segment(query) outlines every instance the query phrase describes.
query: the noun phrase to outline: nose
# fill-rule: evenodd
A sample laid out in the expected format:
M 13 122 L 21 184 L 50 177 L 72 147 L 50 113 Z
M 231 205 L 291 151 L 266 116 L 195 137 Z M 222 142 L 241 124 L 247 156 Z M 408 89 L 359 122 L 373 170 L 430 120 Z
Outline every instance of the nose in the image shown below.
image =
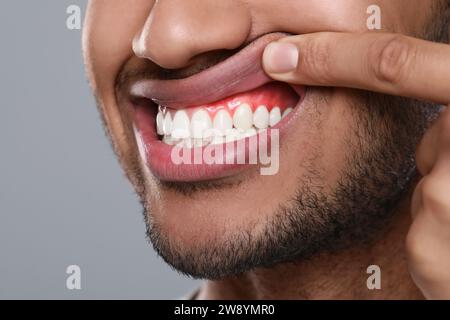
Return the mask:
M 159 0 L 154 5 L 145 23 L 133 41 L 133 50 L 137 57 L 145 58 L 166 69 L 178 69 L 190 65 L 196 57 L 205 53 L 225 49 L 236 49 L 246 41 L 251 31 L 251 17 L 246 5 L 240 0 Z

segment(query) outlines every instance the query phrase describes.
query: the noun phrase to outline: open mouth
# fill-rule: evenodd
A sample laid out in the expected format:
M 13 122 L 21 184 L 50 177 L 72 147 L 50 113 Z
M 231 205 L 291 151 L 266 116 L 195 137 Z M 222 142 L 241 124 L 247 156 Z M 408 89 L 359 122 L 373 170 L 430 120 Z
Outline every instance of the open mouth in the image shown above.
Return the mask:
M 143 80 L 133 83 L 130 87 L 130 101 L 138 147 L 143 160 L 154 176 L 164 181 L 180 181 L 189 182 L 220 179 L 238 174 L 254 165 L 261 166 L 259 161 L 251 162 L 252 154 L 258 153 L 261 149 L 273 151 L 273 136 L 281 139 L 300 108 L 306 93 L 306 88 L 273 81 L 265 74 L 261 65 L 261 59 L 264 48 L 270 42 L 285 36 L 282 34 L 270 34 L 262 37 L 235 55 L 217 65 L 185 79 L 169 80 Z M 210 151 L 212 147 L 216 147 L 213 153 L 216 157 L 219 149 L 223 161 L 212 162 L 204 161 L 189 161 L 181 162 L 173 159 L 176 154 L 189 152 L 188 160 L 193 159 L 197 153 L 204 154 Z M 267 146 L 261 147 L 261 141 L 267 142 Z M 251 140 L 259 143 L 252 144 Z
M 254 136 L 269 128 L 273 128 L 291 113 L 300 99 L 298 95 L 291 87 L 281 83 L 273 82 L 245 93 L 241 93 L 204 106 L 199 106 L 176 110 L 159 105 L 156 120 L 156 131 L 161 141 L 168 145 L 175 145 L 189 148 L 206 146 L 212 144 L 223 144 Z

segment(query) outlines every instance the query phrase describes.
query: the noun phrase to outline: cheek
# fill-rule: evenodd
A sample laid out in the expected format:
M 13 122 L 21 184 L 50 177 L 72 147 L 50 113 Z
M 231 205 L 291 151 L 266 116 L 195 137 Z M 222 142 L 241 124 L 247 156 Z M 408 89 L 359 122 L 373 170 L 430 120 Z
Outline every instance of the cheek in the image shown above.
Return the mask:
M 367 13 L 369 6 L 375 4 L 380 7 L 382 27 L 383 31 L 392 31 L 410 34 L 414 32 L 413 24 L 417 25 L 423 18 L 416 15 L 419 7 L 425 12 L 429 11 L 431 1 L 417 0 L 379 0 L 375 2 L 371 0 L 285 0 L 281 6 L 279 1 L 267 0 L 251 0 L 254 20 L 257 22 L 254 29 L 254 34 L 275 31 L 283 31 L 297 34 L 326 31 L 357 32 L 368 32 L 367 23 L 370 13 Z
M 119 71 L 124 62 L 133 56 L 132 47 L 132 40 L 137 35 L 144 24 L 153 5 L 154 1 L 143 0 L 127 1 L 114 1 L 98 0 L 89 2 L 85 23 L 83 37 L 83 49 L 90 79 L 98 96 L 102 99 L 105 94 L 113 92 L 114 82 Z
M 369 5 L 371 4 L 369 0 L 290 0 L 284 1 L 282 6 L 278 1 L 266 0 L 253 0 L 256 12 L 254 16 L 264 22 L 263 26 L 269 26 L 280 31 L 290 32 L 295 34 L 302 33 L 325 31 L 360 31 L 366 29 L 366 21 L 368 16 L 366 12 Z
M 142 0 L 128 1 L 115 1 L 98 0 L 89 2 L 83 33 L 83 52 L 88 75 L 94 93 L 98 100 L 116 150 L 121 155 L 131 155 L 131 147 L 126 137 L 130 136 L 129 128 L 124 127 L 127 121 L 123 121 L 116 99 L 114 86 L 116 78 L 122 66 L 133 54 L 131 45 L 133 38 L 140 30 L 146 19 L 153 5 L 153 1 Z M 121 161 L 128 162 L 121 156 Z
M 352 166 L 350 157 L 363 151 L 355 139 L 358 129 L 358 118 L 354 110 L 357 106 L 358 102 L 351 90 L 337 89 L 327 102 L 327 113 L 322 122 L 323 130 L 323 135 L 321 145 L 324 153 L 322 167 L 324 168 L 324 172 L 326 191 L 330 191 L 335 189 L 338 182 L 343 179 L 342 174 L 349 171 Z
M 351 90 L 333 89 L 311 89 L 304 104 L 304 115 L 298 119 L 293 133 L 289 137 L 289 141 L 287 141 L 289 153 L 284 160 L 285 175 L 289 177 L 294 169 L 297 173 L 296 184 L 307 177 L 316 179 L 326 193 L 333 191 L 349 165 L 348 155 L 359 152 L 353 142 L 358 119 L 349 106 L 357 103 L 354 94 Z

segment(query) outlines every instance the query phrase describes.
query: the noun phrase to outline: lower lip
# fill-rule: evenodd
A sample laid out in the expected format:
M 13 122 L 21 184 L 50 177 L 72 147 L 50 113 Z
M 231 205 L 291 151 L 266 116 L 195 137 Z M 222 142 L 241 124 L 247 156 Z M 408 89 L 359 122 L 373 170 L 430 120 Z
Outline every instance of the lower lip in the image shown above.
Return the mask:
M 182 182 L 191 182 L 213 180 L 231 177 L 256 166 L 251 164 L 238 164 L 237 159 L 247 158 L 250 153 L 258 154 L 257 145 L 249 143 L 249 138 L 245 138 L 245 148 L 236 148 L 236 141 L 223 145 L 224 154 L 223 159 L 228 158 L 226 154 L 226 150 L 236 150 L 233 154 L 234 158 L 233 164 L 175 164 L 172 160 L 172 152 L 175 147 L 164 143 L 158 138 L 155 127 L 155 113 L 156 105 L 152 108 L 147 105 L 143 105 L 137 104 L 132 107 L 136 131 L 135 129 L 136 138 L 140 147 L 140 153 L 148 167 L 154 176 L 163 181 Z M 273 128 L 279 130 L 280 143 L 279 146 L 281 148 L 283 139 L 291 125 L 297 117 L 304 99 L 306 91 L 304 87 L 300 86 L 293 86 L 293 89 L 297 92 L 300 97 L 299 101 L 292 112 L 284 118 Z M 262 138 L 270 143 L 272 132 L 270 128 L 257 135 L 258 141 Z M 188 150 L 183 150 L 193 154 L 199 152 L 202 154 L 206 147 L 201 147 Z M 270 144 L 267 146 L 270 151 Z M 246 153 L 243 155 L 238 152 Z

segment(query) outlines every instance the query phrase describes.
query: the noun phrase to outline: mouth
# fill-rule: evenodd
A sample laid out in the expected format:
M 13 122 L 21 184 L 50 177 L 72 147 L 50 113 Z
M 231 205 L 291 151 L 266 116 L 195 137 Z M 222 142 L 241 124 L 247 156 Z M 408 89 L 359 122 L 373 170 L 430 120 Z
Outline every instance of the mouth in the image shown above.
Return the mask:
M 267 44 L 286 35 L 278 33 L 267 35 L 259 38 L 236 54 L 214 66 L 188 78 L 173 80 L 138 80 L 130 86 L 129 98 L 135 133 L 141 157 L 154 176 L 163 181 L 184 182 L 206 181 L 227 178 L 241 173 L 246 170 L 264 165 L 258 157 L 262 150 L 270 150 L 271 156 L 281 147 L 283 137 L 297 117 L 306 93 L 306 88 L 273 81 L 264 72 L 261 63 L 262 54 Z M 199 154 L 213 156 L 215 161 L 197 160 Z M 185 160 L 180 162 L 180 156 Z

